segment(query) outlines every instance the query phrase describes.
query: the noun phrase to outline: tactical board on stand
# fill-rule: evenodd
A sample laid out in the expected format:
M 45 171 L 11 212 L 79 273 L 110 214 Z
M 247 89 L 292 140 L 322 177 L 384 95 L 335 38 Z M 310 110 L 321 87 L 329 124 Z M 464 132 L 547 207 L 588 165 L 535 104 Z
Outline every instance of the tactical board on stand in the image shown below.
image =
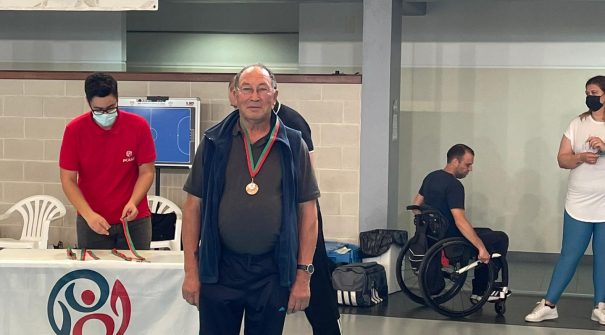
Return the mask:
M 150 125 L 156 150 L 156 166 L 171 167 L 188 167 L 192 165 L 196 149 L 200 140 L 199 130 L 200 126 L 200 102 L 199 98 L 141 97 L 119 98 L 119 109 L 137 114 L 145 118 Z

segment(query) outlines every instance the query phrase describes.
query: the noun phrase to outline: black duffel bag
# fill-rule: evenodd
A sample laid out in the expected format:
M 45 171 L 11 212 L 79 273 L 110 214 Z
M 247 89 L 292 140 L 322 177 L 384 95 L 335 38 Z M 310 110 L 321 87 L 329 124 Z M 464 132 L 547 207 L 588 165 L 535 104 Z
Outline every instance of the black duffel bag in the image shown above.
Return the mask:
M 360 250 L 364 257 L 377 257 L 387 252 L 391 245 L 395 244 L 402 247 L 406 244 L 408 238 L 408 234 L 406 230 L 383 229 L 376 229 L 364 232 L 361 232 L 359 236 L 360 246 Z
M 382 302 L 388 299 L 388 287 L 385 269 L 382 265 L 372 262 L 368 263 L 355 263 L 343 265 L 336 268 L 332 274 L 332 284 L 335 291 L 336 289 L 338 304 L 343 305 L 365 307 L 371 306 Z

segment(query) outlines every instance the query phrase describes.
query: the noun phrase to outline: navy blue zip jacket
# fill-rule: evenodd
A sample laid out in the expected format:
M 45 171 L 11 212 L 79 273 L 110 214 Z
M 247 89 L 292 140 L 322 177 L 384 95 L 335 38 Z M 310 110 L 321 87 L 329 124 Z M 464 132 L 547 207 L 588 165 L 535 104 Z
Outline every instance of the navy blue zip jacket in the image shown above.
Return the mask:
M 218 211 L 224 188 L 226 167 L 232 142 L 232 129 L 239 120 L 239 113 L 237 109 L 219 123 L 206 131 L 203 141 L 203 180 L 202 199 L 203 203 L 201 219 L 201 244 L 199 250 L 199 266 L 200 282 L 205 283 L 217 283 L 219 276 L 219 263 L 221 256 L 221 243 L 218 228 Z M 293 284 L 296 274 L 298 247 L 299 243 L 298 239 L 297 172 L 300 148 L 302 139 L 299 131 L 286 127 L 275 114 L 271 112 L 271 126 L 280 121 L 280 127 L 273 148 L 281 151 L 282 179 L 282 220 L 279 239 L 274 250 L 274 256 L 279 269 L 280 286 L 289 287 Z

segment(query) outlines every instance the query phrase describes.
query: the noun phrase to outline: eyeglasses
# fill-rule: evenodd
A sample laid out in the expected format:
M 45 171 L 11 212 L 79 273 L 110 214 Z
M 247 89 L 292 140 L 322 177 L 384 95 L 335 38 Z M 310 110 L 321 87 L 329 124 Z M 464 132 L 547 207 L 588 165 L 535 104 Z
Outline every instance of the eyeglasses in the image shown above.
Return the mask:
M 262 96 L 267 96 L 272 93 L 272 90 L 267 86 L 262 85 L 262 86 L 257 87 L 256 90 L 251 86 L 245 86 L 238 88 L 238 90 L 242 96 L 250 96 L 256 91 L 257 95 Z
M 92 113 L 96 115 L 109 114 L 113 114 L 117 112 L 118 108 L 116 107 L 109 107 L 111 108 L 101 109 L 94 109 L 93 108 Z

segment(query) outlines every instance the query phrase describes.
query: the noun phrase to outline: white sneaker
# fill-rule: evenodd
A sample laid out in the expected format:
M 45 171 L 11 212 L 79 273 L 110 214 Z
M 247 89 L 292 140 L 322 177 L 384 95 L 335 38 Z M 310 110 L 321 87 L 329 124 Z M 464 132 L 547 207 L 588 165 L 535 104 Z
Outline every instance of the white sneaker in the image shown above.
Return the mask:
M 540 322 L 546 320 L 550 320 L 558 318 L 558 314 L 556 306 L 552 308 L 546 305 L 544 299 L 537 303 L 536 307 L 532 311 L 532 312 L 525 317 L 525 321 L 530 322 Z
M 598 303 L 597 307 L 593 309 L 591 317 L 591 320 L 596 321 L 601 325 L 605 325 L 605 303 L 600 302 L 602 303 Z

